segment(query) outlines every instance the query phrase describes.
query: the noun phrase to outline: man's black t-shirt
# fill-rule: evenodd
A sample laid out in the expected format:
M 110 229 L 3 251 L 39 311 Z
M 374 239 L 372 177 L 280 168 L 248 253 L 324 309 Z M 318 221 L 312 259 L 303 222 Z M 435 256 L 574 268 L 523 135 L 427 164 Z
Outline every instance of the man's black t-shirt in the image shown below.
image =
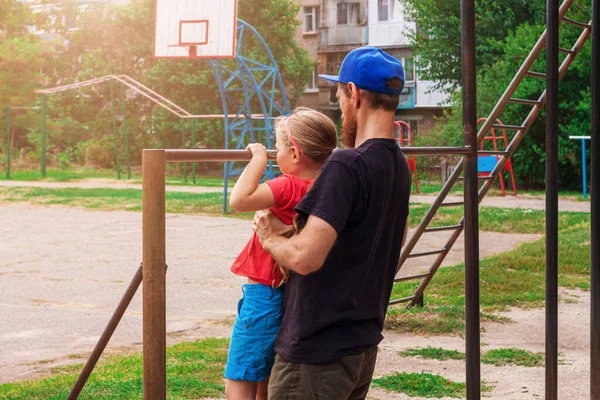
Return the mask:
M 313 186 L 296 208 L 302 223 L 311 215 L 321 218 L 336 230 L 338 237 L 320 270 L 305 276 L 292 273 L 285 287 L 282 324 L 275 346 L 276 352 L 285 358 L 300 363 L 314 363 L 329 362 L 357 352 L 360 348 L 379 344 L 383 337 L 381 333 L 393 283 L 407 219 L 410 184 L 408 163 L 394 139 L 369 139 L 358 148 L 339 151 L 332 154 Z

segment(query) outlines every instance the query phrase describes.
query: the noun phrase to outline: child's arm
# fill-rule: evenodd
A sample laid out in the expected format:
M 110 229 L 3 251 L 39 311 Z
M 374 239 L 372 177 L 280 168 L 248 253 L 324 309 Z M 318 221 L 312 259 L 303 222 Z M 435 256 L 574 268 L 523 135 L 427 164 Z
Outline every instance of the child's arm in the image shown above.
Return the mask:
M 267 165 L 267 154 L 264 146 L 257 143 L 252 143 L 246 147 L 252 152 L 252 158 L 236 183 L 230 196 L 230 204 L 231 208 L 238 212 L 245 212 L 261 210 L 271 207 L 275 205 L 275 200 L 272 192 L 268 185 L 264 184 L 259 185 L 260 179 Z

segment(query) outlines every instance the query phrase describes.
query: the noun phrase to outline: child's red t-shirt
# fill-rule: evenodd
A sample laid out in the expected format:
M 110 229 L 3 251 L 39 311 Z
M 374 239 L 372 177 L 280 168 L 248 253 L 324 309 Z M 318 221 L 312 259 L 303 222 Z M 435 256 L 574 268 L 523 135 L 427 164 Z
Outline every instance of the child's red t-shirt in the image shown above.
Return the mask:
M 282 277 L 279 268 L 276 268 L 275 262 L 269 254 L 264 250 L 259 241 L 257 236 L 254 232 L 251 238 L 233 264 L 230 270 L 237 275 L 247 277 L 259 283 L 271 286 L 276 286 L 280 284 Z M 291 225 L 296 214 L 295 209 L 296 206 L 308 191 L 311 181 L 305 180 L 292 175 L 282 175 L 274 179 L 266 182 L 270 188 L 274 196 L 275 204 L 271 209 L 274 215 L 287 225 Z

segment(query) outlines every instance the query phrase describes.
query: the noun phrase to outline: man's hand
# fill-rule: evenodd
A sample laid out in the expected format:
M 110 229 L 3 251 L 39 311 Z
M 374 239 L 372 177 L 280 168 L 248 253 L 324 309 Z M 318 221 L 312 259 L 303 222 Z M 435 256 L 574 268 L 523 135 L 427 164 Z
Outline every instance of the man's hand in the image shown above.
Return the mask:
M 253 221 L 253 229 L 256 233 L 263 248 L 268 252 L 269 240 L 276 236 L 290 237 L 293 233 L 293 226 L 285 224 L 274 215 L 272 211 L 268 210 L 256 211 Z

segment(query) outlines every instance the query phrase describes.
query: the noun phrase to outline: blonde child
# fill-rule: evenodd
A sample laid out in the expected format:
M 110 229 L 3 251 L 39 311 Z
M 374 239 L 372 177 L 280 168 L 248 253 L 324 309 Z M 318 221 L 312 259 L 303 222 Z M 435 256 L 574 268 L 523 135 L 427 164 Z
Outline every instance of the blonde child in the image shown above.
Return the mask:
M 264 251 L 255 233 L 231 267 L 232 273 L 249 278 L 242 288 L 243 296 L 238 305 L 238 313 L 234 324 L 225 372 L 226 384 L 226 395 L 229 400 L 243 400 L 266 399 L 268 379 L 275 357 L 274 342 L 280 327 L 283 295 L 283 284 L 287 279 L 287 272 L 273 261 L 270 255 Z M 262 184 L 258 184 L 267 165 L 267 154 L 264 145 L 253 143 L 247 147 L 252 153 L 252 158 L 235 185 L 230 197 L 230 207 L 239 212 L 259 211 L 268 208 L 285 224 L 291 225 L 296 214 L 294 208 L 304 196 L 337 143 L 336 129 L 332 121 L 323 114 L 308 108 L 298 108 L 288 117 L 281 117 L 275 122 L 277 160 L 282 176 Z

